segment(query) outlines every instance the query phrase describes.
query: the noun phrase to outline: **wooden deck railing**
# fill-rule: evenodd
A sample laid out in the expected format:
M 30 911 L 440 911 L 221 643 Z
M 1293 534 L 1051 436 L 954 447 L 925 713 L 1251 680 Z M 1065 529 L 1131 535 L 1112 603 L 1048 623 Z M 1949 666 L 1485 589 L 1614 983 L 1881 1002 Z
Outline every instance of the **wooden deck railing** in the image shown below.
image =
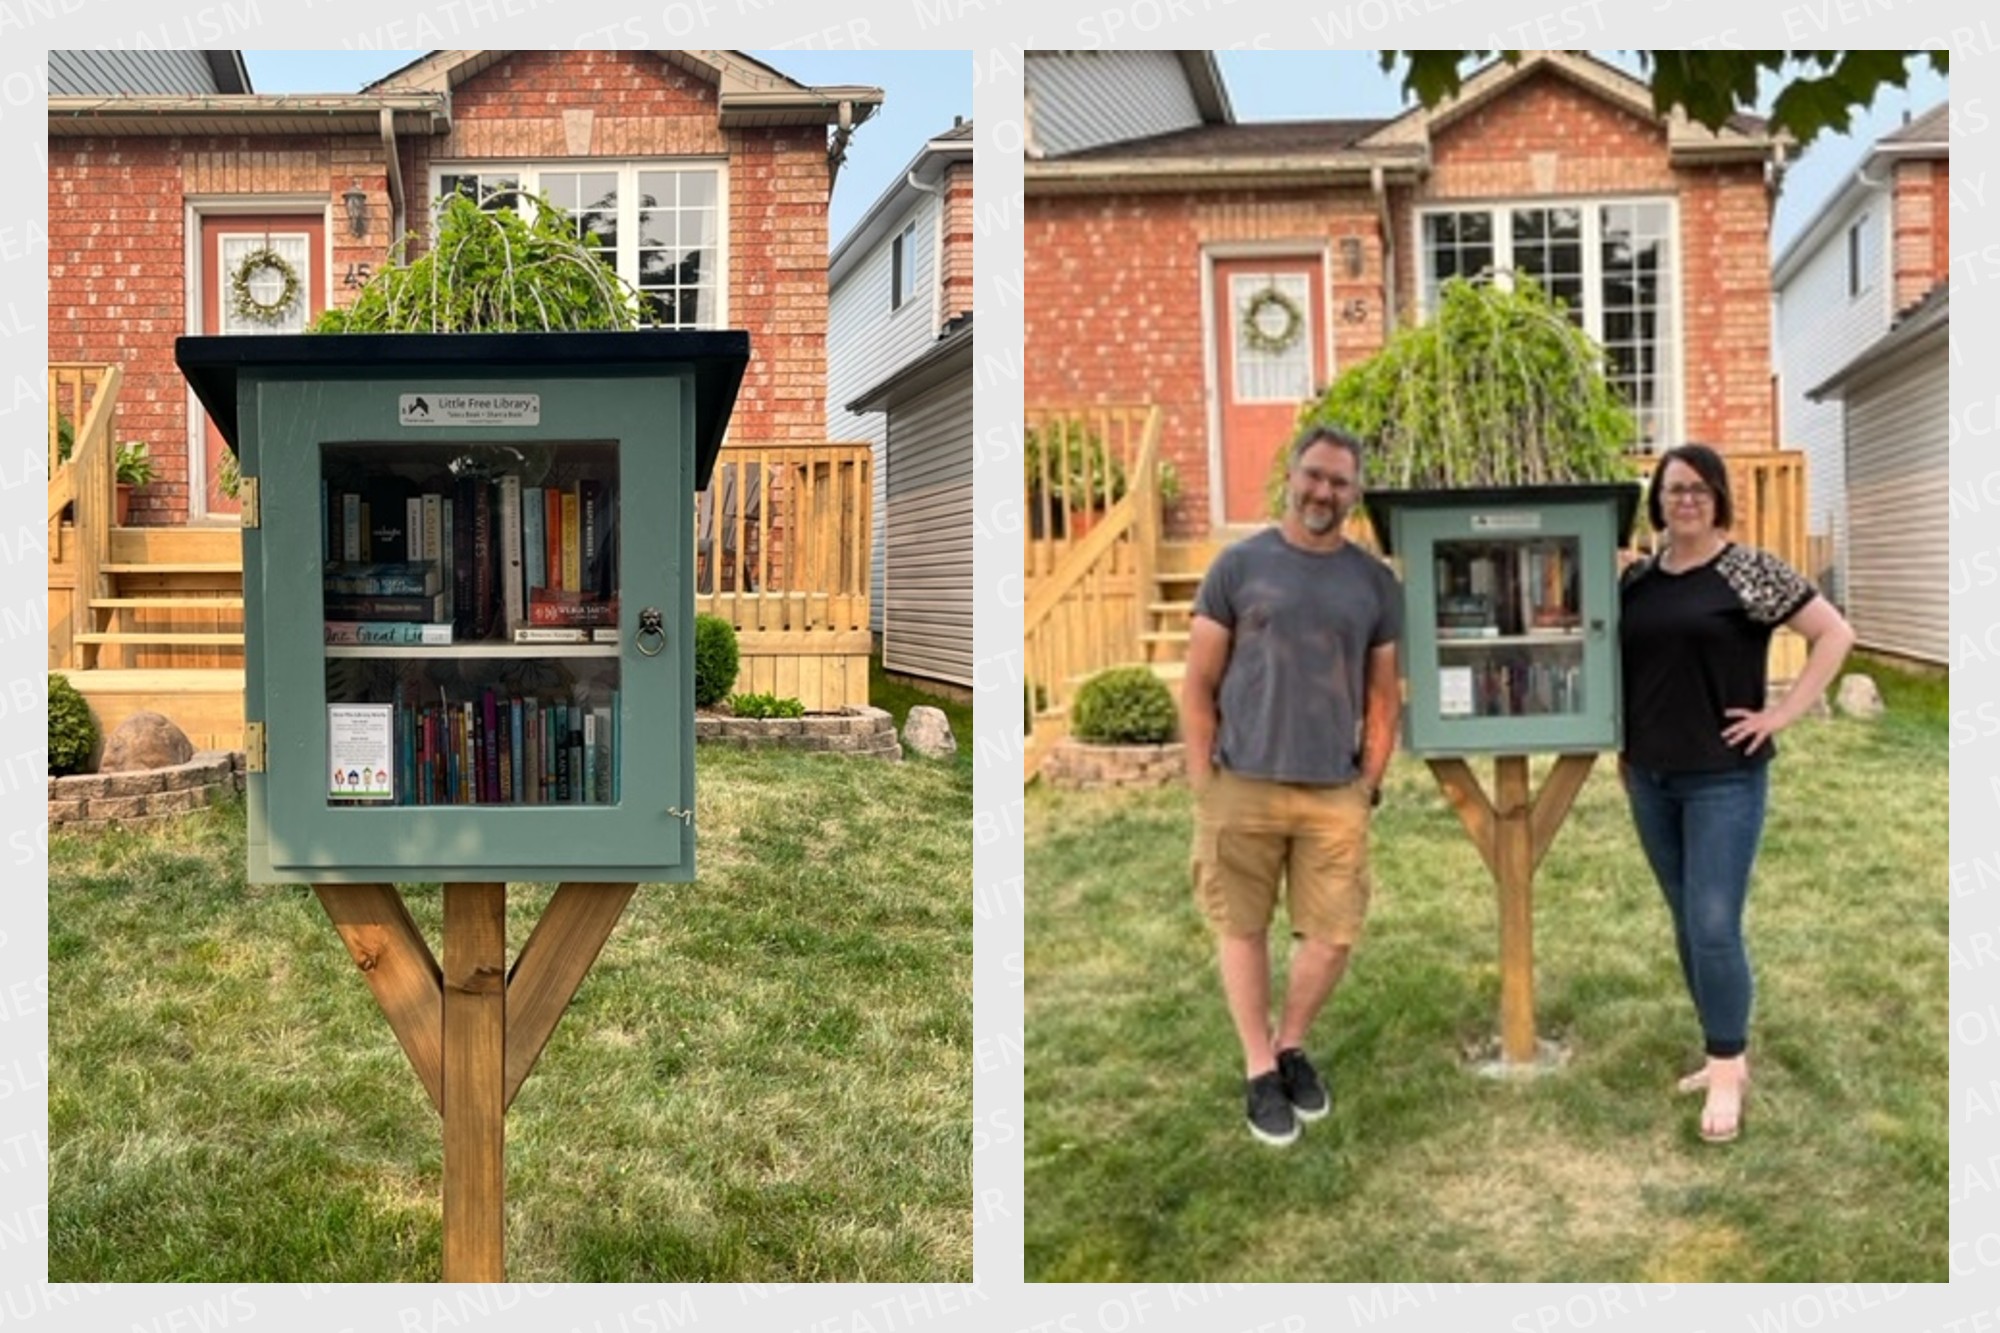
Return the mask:
M 52 659 L 77 670 L 91 666 L 92 648 L 73 638 L 91 600 L 109 595 L 103 567 L 109 560 L 111 522 L 115 503 L 114 446 L 117 401 L 123 372 L 116 364 L 52 363 L 48 367 L 48 549 L 51 568 L 66 562 L 73 571 L 67 615 L 50 606 L 50 633 L 62 640 L 52 644 Z M 63 550 L 65 509 L 74 513 L 73 552 Z M 63 436 L 70 436 L 66 459 Z
M 1106 667 L 1145 660 L 1141 639 L 1152 589 L 1160 526 L 1157 474 L 1162 417 L 1157 406 L 1036 410 L 1028 414 L 1029 449 L 1026 482 L 1029 511 L 1024 562 L 1027 588 L 1023 645 L 1026 704 L 1031 717 L 1025 751 L 1027 776 L 1033 776 L 1081 680 Z
M 800 698 L 810 710 L 867 702 L 867 661 L 870 650 L 869 570 L 872 514 L 871 449 L 867 443 L 724 448 L 707 490 L 697 495 L 695 523 L 695 611 L 728 619 L 737 629 L 742 663 L 736 691 Z

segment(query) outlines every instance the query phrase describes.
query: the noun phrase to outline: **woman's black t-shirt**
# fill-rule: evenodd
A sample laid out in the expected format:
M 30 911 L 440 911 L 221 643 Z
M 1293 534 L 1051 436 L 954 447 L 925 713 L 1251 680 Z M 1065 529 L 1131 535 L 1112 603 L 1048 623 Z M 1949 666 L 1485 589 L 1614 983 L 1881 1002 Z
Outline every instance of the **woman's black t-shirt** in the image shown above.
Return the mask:
M 1730 708 L 1761 709 L 1766 703 L 1768 646 L 1773 630 L 1817 595 L 1810 583 L 1780 559 L 1765 552 L 1731 543 L 1705 564 L 1677 573 L 1667 572 L 1653 557 L 1627 570 L 1620 583 L 1624 756 L 1629 762 L 1661 773 L 1713 772 L 1752 767 L 1769 761 L 1776 746 L 1769 740 L 1750 755 L 1722 740 Z

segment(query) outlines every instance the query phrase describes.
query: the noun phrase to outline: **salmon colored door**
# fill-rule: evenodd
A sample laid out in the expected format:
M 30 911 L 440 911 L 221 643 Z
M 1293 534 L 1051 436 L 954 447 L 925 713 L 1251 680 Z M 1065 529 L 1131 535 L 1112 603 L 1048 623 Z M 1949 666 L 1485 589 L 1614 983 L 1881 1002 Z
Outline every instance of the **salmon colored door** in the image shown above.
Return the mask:
M 302 332 L 326 304 L 323 214 L 288 215 L 206 215 L 201 219 L 202 325 L 204 334 L 265 334 Z M 237 502 L 221 494 L 216 482 L 227 445 L 204 413 L 206 449 L 206 512 L 211 515 L 232 515 L 238 512 Z M 267 252 L 281 262 L 269 262 Z
M 1214 263 L 1217 365 L 1223 468 L 1224 521 L 1230 523 L 1257 523 L 1269 517 L 1267 493 L 1274 460 L 1291 435 L 1301 404 L 1328 382 L 1325 343 L 1324 282 L 1318 257 L 1297 257 L 1218 260 Z

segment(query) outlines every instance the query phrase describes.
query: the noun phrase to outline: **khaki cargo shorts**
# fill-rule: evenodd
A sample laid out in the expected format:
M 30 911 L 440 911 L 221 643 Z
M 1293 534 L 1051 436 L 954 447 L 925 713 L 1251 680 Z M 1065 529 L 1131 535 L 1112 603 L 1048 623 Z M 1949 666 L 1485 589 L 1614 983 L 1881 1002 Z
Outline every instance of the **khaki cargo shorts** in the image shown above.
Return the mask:
M 1361 782 L 1332 787 L 1274 782 L 1241 777 L 1219 768 L 1197 799 L 1191 866 L 1195 903 L 1217 935 L 1261 935 L 1270 927 L 1281 877 L 1285 885 L 1288 917 L 1294 936 L 1349 946 L 1358 938 L 1370 896 L 1366 846 L 1371 805 Z

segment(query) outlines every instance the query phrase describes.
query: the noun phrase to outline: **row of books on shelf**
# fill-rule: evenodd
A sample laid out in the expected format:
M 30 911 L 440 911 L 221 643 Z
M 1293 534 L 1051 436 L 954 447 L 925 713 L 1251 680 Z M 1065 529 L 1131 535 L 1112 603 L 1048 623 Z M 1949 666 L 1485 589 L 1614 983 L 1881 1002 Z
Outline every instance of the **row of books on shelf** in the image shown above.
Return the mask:
M 475 700 L 395 705 L 393 727 L 394 805 L 544 804 L 615 804 L 619 799 L 620 746 L 617 692 L 612 690 L 606 703 L 499 694 L 488 688 Z
M 325 645 L 332 646 L 400 647 L 449 646 L 457 642 L 454 623 L 445 622 L 407 621 L 346 621 L 329 619 L 325 623 Z M 620 640 L 616 624 L 596 627 L 540 625 L 516 623 L 502 640 L 520 644 L 615 644 Z
M 323 517 L 328 533 L 328 559 L 323 575 L 324 616 L 330 627 L 389 622 L 450 626 L 456 640 L 505 639 L 510 630 L 526 627 L 593 629 L 616 625 L 615 495 L 609 482 L 585 478 L 572 488 L 523 487 L 517 474 L 492 477 L 462 476 L 422 492 L 403 480 L 384 477 L 358 489 L 340 489 L 323 482 Z
M 1453 715 L 1481 717 L 1556 715 L 1580 713 L 1585 705 L 1582 669 L 1579 664 L 1517 658 L 1446 669 L 1469 673 L 1469 690 L 1461 692 L 1461 700 L 1469 692 L 1469 707 Z

